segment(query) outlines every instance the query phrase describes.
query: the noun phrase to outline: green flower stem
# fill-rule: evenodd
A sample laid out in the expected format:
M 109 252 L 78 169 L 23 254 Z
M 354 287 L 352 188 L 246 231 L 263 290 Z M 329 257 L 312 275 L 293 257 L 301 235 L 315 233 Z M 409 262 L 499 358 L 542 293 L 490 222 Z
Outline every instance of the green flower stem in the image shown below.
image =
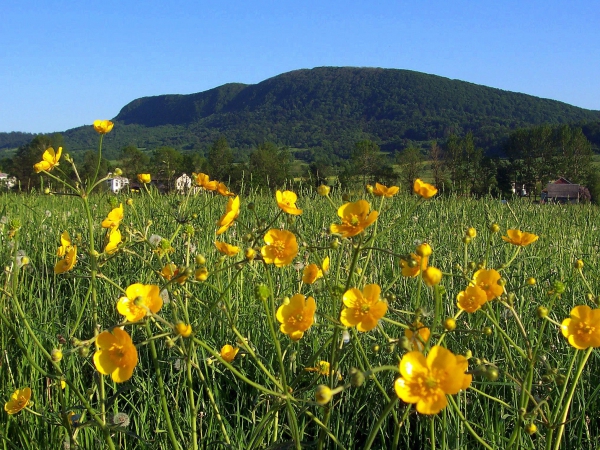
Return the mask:
M 498 398 L 488 394 L 476 388 L 471 385 L 470 387 L 469 385 L 469 390 L 475 392 L 479 395 L 489 399 L 498 403 L 510 411 L 514 411 L 514 407 L 511 406 Z
M 557 417 L 559 426 L 554 443 L 553 449 L 558 450 L 560 446 L 571 404 L 578 382 L 585 366 L 594 348 L 590 347 L 585 353 L 581 359 L 577 368 L 577 371 L 571 385 L 566 401 L 559 403 L 562 407 L 562 410 L 559 416 Z M 546 441 L 550 443 L 550 440 Z
M 519 246 L 518 245 L 513 254 L 513 255 L 509 261 L 504 264 L 501 268 L 498 268 L 499 273 L 500 272 L 508 267 L 516 259 L 519 254 L 522 247 Z
M 89 195 L 94 187 L 94 185 L 97 179 L 100 167 L 102 155 L 102 147 L 104 134 L 100 134 L 99 144 L 98 151 L 98 165 L 97 163 L 95 174 L 93 178 L 90 183 L 90 187 L 87 189 L 86 193 L 89 197 Z
M 453 409 L 457 414 L 465 427 L 469 432 L 473 438 L 477 440 L 481 445 L 488 450 L 495 450 L 485 442 L 477 433 L 471 426 L 460 410 L 454 399 L 451 395 L 447 395 L 448 400 Z
M 247 344 L 243 336 L 235 326 L 232 323 L 231 326 L 232 330 L 237 337 L 239 341 L 242 345 L 245 351 L 252 356 L 256 363 L 263 372 L 274 384 L 276 386 L 284 392 L 283 386 L 271 372 L 267 369 L 251 347 Z
M 593 294 L 593 290 L 590 285 L 588 281 L 584 275 L 583 270 L 582 268 L 578 268 L 577 270 L 581 277 L 589 292 Z
M 528 359 L 527 353 L 522 349 L 513 341 L 499 324 L 492 314 L 490 314 L 488 310 L 482 308 L 482 311 L 491 322 L 495 325 L 498 330 L 504 337 L 514 348 L 524 359 Z
M 335 327 L 333 333 L 331 351 L 331 370 L 329 376 L 328 384 L 331 389 L 334 389 L 335 375 L 338 371 L 338 364 L 337 357 L 340 349 L 339 340 L 340 327 Z M 344 293 L 349 289 L 352 282 L 352 277 L 361 250 L 362 238 L 362 233 L 360 236 L 358 245 L 354 248 L 349 269 L 348 277 L 345 284 Z M 333 405 L 329 404 L 325 409 L 325 412 L 323 420 L 324 427 L 328 429 Z M 318 438 L 318 450 L 322 450 L 324 445 L 326 432 L 325 434 L 321 428 Z M 343 301 L 341 301 L 339 307 L 338 314 L 337 316 L 339 317 L 344 306 Z M 339 265 L 337 273 L 339 274 Z
M 387 416 L 394 408 L 399 399 L 397 396 L 393 396 L 388 402 L 385 408 L 371 429 L 371 430 L 363 448 L 363 450 L 369 450 L 371 447 L 380 429 L 383 422 Z
M 17 298 L 13 295 L 8 296 L 12 299 L 12 303 L 20 318 L 22 323 L 30 337 L 46 359 L 52 364 L 58 375 L 58 379 L 62 378 L 63 374 L 58 363 L 55 363 L 50 355 L 37 338 L 30 325 L 23 311 Z M 116 450 L 110 434 L 110 431 L 106 424 L 102 415 L 98 415 L 88 402 L 86 398 L 79 390 L 72 381 L 65 379 L 66 382 L 101 429 L 103 432 L 105 441 L 111 450 Z M 0 310 L 0 316 L 5 324 L 13 334 L 17 343 L 21 342 L 23 346 L 23 350 L 25 350 L 24 346 L 15 328 L 9 322 L 7 317 L 3 315 Z M 53 378 L 57 377 L 42 369 L 34 362 L 30 355 L 26 352 L 26 358 L 32 363 L 33 367 L 38 368 L 43 375 Z
M 171 443 L 172 449 L 176 450 L 180 449 L 180 446 L 175 435 L 171 420 L 164 387 L 164 382 L 158 358 L 156 347 L 154 341 L 150 341 L 149 346 L 150 344 L 151 355 L 158 383 L 161 404 L 165 418 L 165 422 L 169 439 Z M 146 321 L 145 326 L 149 339 L 152 335 L 152 330 L 151 332 L 149 321 Z
M 224 424 L 223 419 L 221 415 L 213 394 L 199 365 L 194 364 L 199 377 L 207 394 L 210 403 L 220 427 L 223 434 L 223 438 L 227 444 L 231 445 L 231 442 Z
M 251 380 L 244 375 L 233 366 L 222 358 L 219 352 L 217 352 L 204 342 L 195 336 L 193 338 L 194 342 L 204 349 L 209 353 L 229 370 L 238 378 L 242 381 L 259 390 L 264 393 L 284 400 L 291 397 L 282 393 L 271 390 Z
M 298 426 L 296 414 L 288 396 L 288 388 L 284 361 L 279 340 L 273 323 L 274 321 L 275 312 L 274 299 L 275 295 L 273 282 L 269 266 L 266 266 L 266 272 L 269 285 L 270 297 L 269 295 L 271 305 L 268 304 L 266 299 L 261 298 L 267 316 L 267 320 L 272 339 L 274 343 L 280 367 L 280 374 L 284 396 L 285 394 L 286 408 L 288 415 L 290 429 L 295 446 L 297 450 L 301 450 L 300 432 Z
M 366 243 L 366 247 L 362 247 L 361 251 L 368 250 L 367 255 L 364 261 L 364 268 L 366 268 L 371 260 L 372 252 L 374 248 L 369 246 L 373 243 L 376 236 L 379 223 L 379 220 L 376 220 L 373 228 L 373 232 L 371 236 Z M 361 275 L 357 284 L 360 286 L 362 283 L 367 272 L 363 270 Z M 378 211 L 381 212 L 383 205 L 385 197 L 382 195 L 379 206 Z
M 313 414 L 310 411 L 306 410 L 304 412 L 313 422 L 319 426 L 322 431 L 326 433 L 336 446 L 343 450 L 346 450 L 344 446 L 342 445 L 334 434 Z
M 190 339 L 188 351 L 186 355 L 186 381 L 188 392 L 190 411 L 190 424 L 192 432 L 192 450 L 198 450 L 198 442 L 197 419 L 197 407 L 195 401 L 195 396 L 193 386 L 192 370 L 191 358 L 194 353 L 194 341 Z

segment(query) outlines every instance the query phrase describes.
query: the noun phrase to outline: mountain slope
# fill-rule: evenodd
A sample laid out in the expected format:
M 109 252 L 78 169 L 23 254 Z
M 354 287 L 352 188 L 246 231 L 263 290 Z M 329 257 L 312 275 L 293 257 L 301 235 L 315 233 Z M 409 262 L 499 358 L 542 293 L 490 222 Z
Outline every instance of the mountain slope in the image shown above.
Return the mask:
M 425 141 L 445 138 L 451 133 L 461 134 L 472 130 L 478 145 L 494 152 L 503 137 L 514 128 L 545 123 L 554 124 L 600 122 L 600 111 L 590 111 L 560 102 L 406 70 L 372 68 L 323 67 L 287 72 L 254 85 L 231 83 L 203 92 L 187 95 L 165 95 L 136 99 L 124 107 L 114 119 L 117 125 L 104 142 L 115 151 L 128 144 L 151 148 L 166 144 L 181 149 L 202 148 L 224 134 L 232 147 L 249 148 L 267 140 L 299 148 L 312 148 L 345 157 L 357 140 L 368 138 L 380 143 L 384 150 L 395 150 L 403 147 L 407 141 Z M 65 142 L 71 151 L 94 148 L 97 138 L 88 126 L 65 131 Z

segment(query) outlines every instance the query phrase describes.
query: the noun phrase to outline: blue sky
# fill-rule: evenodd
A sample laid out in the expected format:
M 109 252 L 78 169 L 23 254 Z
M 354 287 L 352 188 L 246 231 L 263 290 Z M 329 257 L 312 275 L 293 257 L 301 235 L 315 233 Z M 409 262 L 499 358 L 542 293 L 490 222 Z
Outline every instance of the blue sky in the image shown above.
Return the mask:
M 558 100 L 589 109 L 600 109 L 600 3 L 596 0 L 571 0 L 469 1 L 465 0 L 299 1 L 187 1 L 183 0 L 153 1 L 106 0 L 102 2 L 3 0 L 0 4 L 0 131 L 54 132 L 92 123 L 96 119 L 113 118 L 128 102 L 143 96 L 200 92 L 230 82 L 256 83 L 289 70 L 322 66 L 352 66 L 408 69 Z

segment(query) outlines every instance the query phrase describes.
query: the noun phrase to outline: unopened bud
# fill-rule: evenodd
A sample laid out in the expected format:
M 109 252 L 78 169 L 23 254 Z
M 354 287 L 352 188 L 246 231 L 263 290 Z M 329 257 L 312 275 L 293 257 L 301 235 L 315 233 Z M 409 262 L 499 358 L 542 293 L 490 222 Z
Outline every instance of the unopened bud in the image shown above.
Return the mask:
M 315 397 L 316 401 L 319 405 L 324 405 L 328 403 L 331 399 L 333 395 L 332 391 L 331 390 L 328 386 L 324 385 L 319 385 L 316 389 L 315 393 Z
M 61 350 L 59 349 L 53 349 L 51 353 L 51 357 L 53 362 L 59 362 L 62 360 L 63 356 L 63 354 Z
M 360 387 L 364 383 L 365 379 L 364 373 L 360 370 L 356 368 L 351 368 L 350 373 L 350 382 L 353 387 Z

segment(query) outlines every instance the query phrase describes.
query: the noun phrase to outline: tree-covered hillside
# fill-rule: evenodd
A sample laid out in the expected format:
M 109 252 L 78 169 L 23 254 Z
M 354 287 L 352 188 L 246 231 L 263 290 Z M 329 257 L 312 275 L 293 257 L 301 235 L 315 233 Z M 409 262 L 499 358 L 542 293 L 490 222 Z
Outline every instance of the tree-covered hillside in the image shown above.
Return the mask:
M 365 139 L 376 141 L 384 151 L 398 151 L 413 143 L 445 139 L 451 134 L 462 135 L 472 132 L 476 145 L 485 149 L 488 154 L 500 151 L 502 142 L 515 128 L 543 124 L 600 123 L 600 112 L 582 109 L 560 102 L 406 70 L 369 68 L 343 68 L 323 67 L 285 73 L 254 85 L 228 84 L 201 93 L 186 95 L 165 95 L 137 99 L 125 106 L 113 120 L 118 124 L 106 142 L 108 154 L 131 144 L 141 148 L 152 148 L 166 145 L 185 150 L 206 148 L 220 136 L 225 136 L 232 147 L 243 151 L 267 141 L 296 148 L 311 148 L 314 155 L 348 157 L 355 142 Z M 66 147 L 73 153 L 94 148 L 96 137 L 91 127 L 81 127 L 63 132 Z

